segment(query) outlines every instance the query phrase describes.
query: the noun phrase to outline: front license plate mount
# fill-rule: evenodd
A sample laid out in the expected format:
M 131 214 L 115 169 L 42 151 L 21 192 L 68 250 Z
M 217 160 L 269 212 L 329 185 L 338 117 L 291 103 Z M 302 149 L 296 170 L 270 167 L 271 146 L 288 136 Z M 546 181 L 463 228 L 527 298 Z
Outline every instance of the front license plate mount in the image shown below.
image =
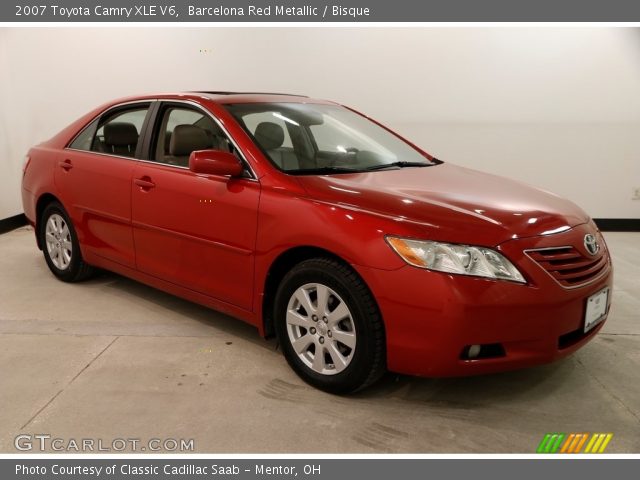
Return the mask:
M 594 294 L 587 298 L 584 321 L 584 333 L 587 333 L 604 320 L 607 314 L 610 289 L 607 287 Z

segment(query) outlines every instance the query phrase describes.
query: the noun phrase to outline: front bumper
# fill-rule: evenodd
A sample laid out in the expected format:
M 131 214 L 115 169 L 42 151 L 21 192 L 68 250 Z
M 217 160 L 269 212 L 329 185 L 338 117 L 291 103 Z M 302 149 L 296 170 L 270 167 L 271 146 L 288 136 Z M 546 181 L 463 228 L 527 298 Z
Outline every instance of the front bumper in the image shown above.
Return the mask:
M 594 224 L 584 224 L 559 234 L 511 240 L 500 245 L 498 249 L 518 267 L 529 281 L 526 285 L 430 271 L 408 266 L 392 271 L 356 267 L 372 290 L 385 320 L 388 369 L 398 373 L 431 377 L 483 374 L 522 368 L 551 362 L 569 355 L 584 345 L 600 330 L 606 319 L 587 333 L 583 333 L 587 297 L 607 287 L 612 288 L 613 275 L 609 256 L 604 240 L 600 239 L 608 262 L 604 272 L 585 285 L 567 290 L 523 252 L 532 249 L 581 244 L 585 232 L 594 232 Z M 466 346 L 500 344 L 505 355 L 468 361 L 462 357 Z

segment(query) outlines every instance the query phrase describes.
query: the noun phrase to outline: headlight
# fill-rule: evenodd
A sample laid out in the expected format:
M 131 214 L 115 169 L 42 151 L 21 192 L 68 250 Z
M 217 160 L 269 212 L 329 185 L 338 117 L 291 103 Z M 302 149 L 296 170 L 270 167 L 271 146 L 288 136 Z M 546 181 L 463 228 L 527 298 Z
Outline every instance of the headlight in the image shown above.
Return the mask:
M 513 264 L 502 255 L 496 251 L 488 248 L 428 241 L 421 241 L 388 236 L 386 238 L 389 244 L 401 258 L 411 265 L 418 267 L 442 272 L 459 274 L 511 281 L 521 283 L 526 283 L 525 279 Z

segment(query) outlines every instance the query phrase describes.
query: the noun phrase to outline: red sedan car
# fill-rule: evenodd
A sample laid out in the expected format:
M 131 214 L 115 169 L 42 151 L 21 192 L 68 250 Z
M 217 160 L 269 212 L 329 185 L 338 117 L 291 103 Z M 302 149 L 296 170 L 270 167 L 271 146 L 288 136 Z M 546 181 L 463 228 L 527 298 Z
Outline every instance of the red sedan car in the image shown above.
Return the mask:
M 292 95 L 219 92 L 197 92 L 128 98 L 101 106 L 29 152 L 25 162 L 22 194 L 25 213 L 35 230 L 37 242 L 52 273 L 62 281 L 74 282 L 88 277 L 95 267 L 110 270 L 255 324 L 263 336 L 277 335 L 289 365 L 308 383 L 333 393 L 351 392 L 373 383 L 386 370 L 420 376 L 449 376 L 488 373 L 546 363 L 572 353 L 593 338 L 609 313 L 613 267 L 603 238 L 590 217 L 571 202 L 526 184 L 441 162 L 370 118 L 338 104 Z

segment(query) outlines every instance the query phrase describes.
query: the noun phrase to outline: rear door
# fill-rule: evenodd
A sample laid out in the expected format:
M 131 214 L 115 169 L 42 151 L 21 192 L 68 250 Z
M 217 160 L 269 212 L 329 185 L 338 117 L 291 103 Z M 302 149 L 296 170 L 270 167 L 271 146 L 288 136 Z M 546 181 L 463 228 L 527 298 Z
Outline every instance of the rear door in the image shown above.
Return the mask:
M 233 143 L 209 113 L 189 104 L 177 103 L 165 103 L 159 107 L 150 141 L 148 159 L 137 164 L 133 176 L 132 215 L 137 264 L 137 268 L 141 271 L 248 310 L 252 309 L 254 255 L 260 185 L 249 173 L 243 178 L 234 178 L 195 174 L 188 169 L 188 157 L 192 150 L 215 149 L 237 152 Z
M 90 124 L 72 141 L 55 167 L 55 183 L 61 194 L 63 202 L 75 226 L 83 249 L 93 254 L 129 267 L 135 267 L 135 260 L 131 219 L 131 182 L 136 156 L 141 150 L 140 136 L 152 102 L 141 102 L 118 106 L 111 109 Z

